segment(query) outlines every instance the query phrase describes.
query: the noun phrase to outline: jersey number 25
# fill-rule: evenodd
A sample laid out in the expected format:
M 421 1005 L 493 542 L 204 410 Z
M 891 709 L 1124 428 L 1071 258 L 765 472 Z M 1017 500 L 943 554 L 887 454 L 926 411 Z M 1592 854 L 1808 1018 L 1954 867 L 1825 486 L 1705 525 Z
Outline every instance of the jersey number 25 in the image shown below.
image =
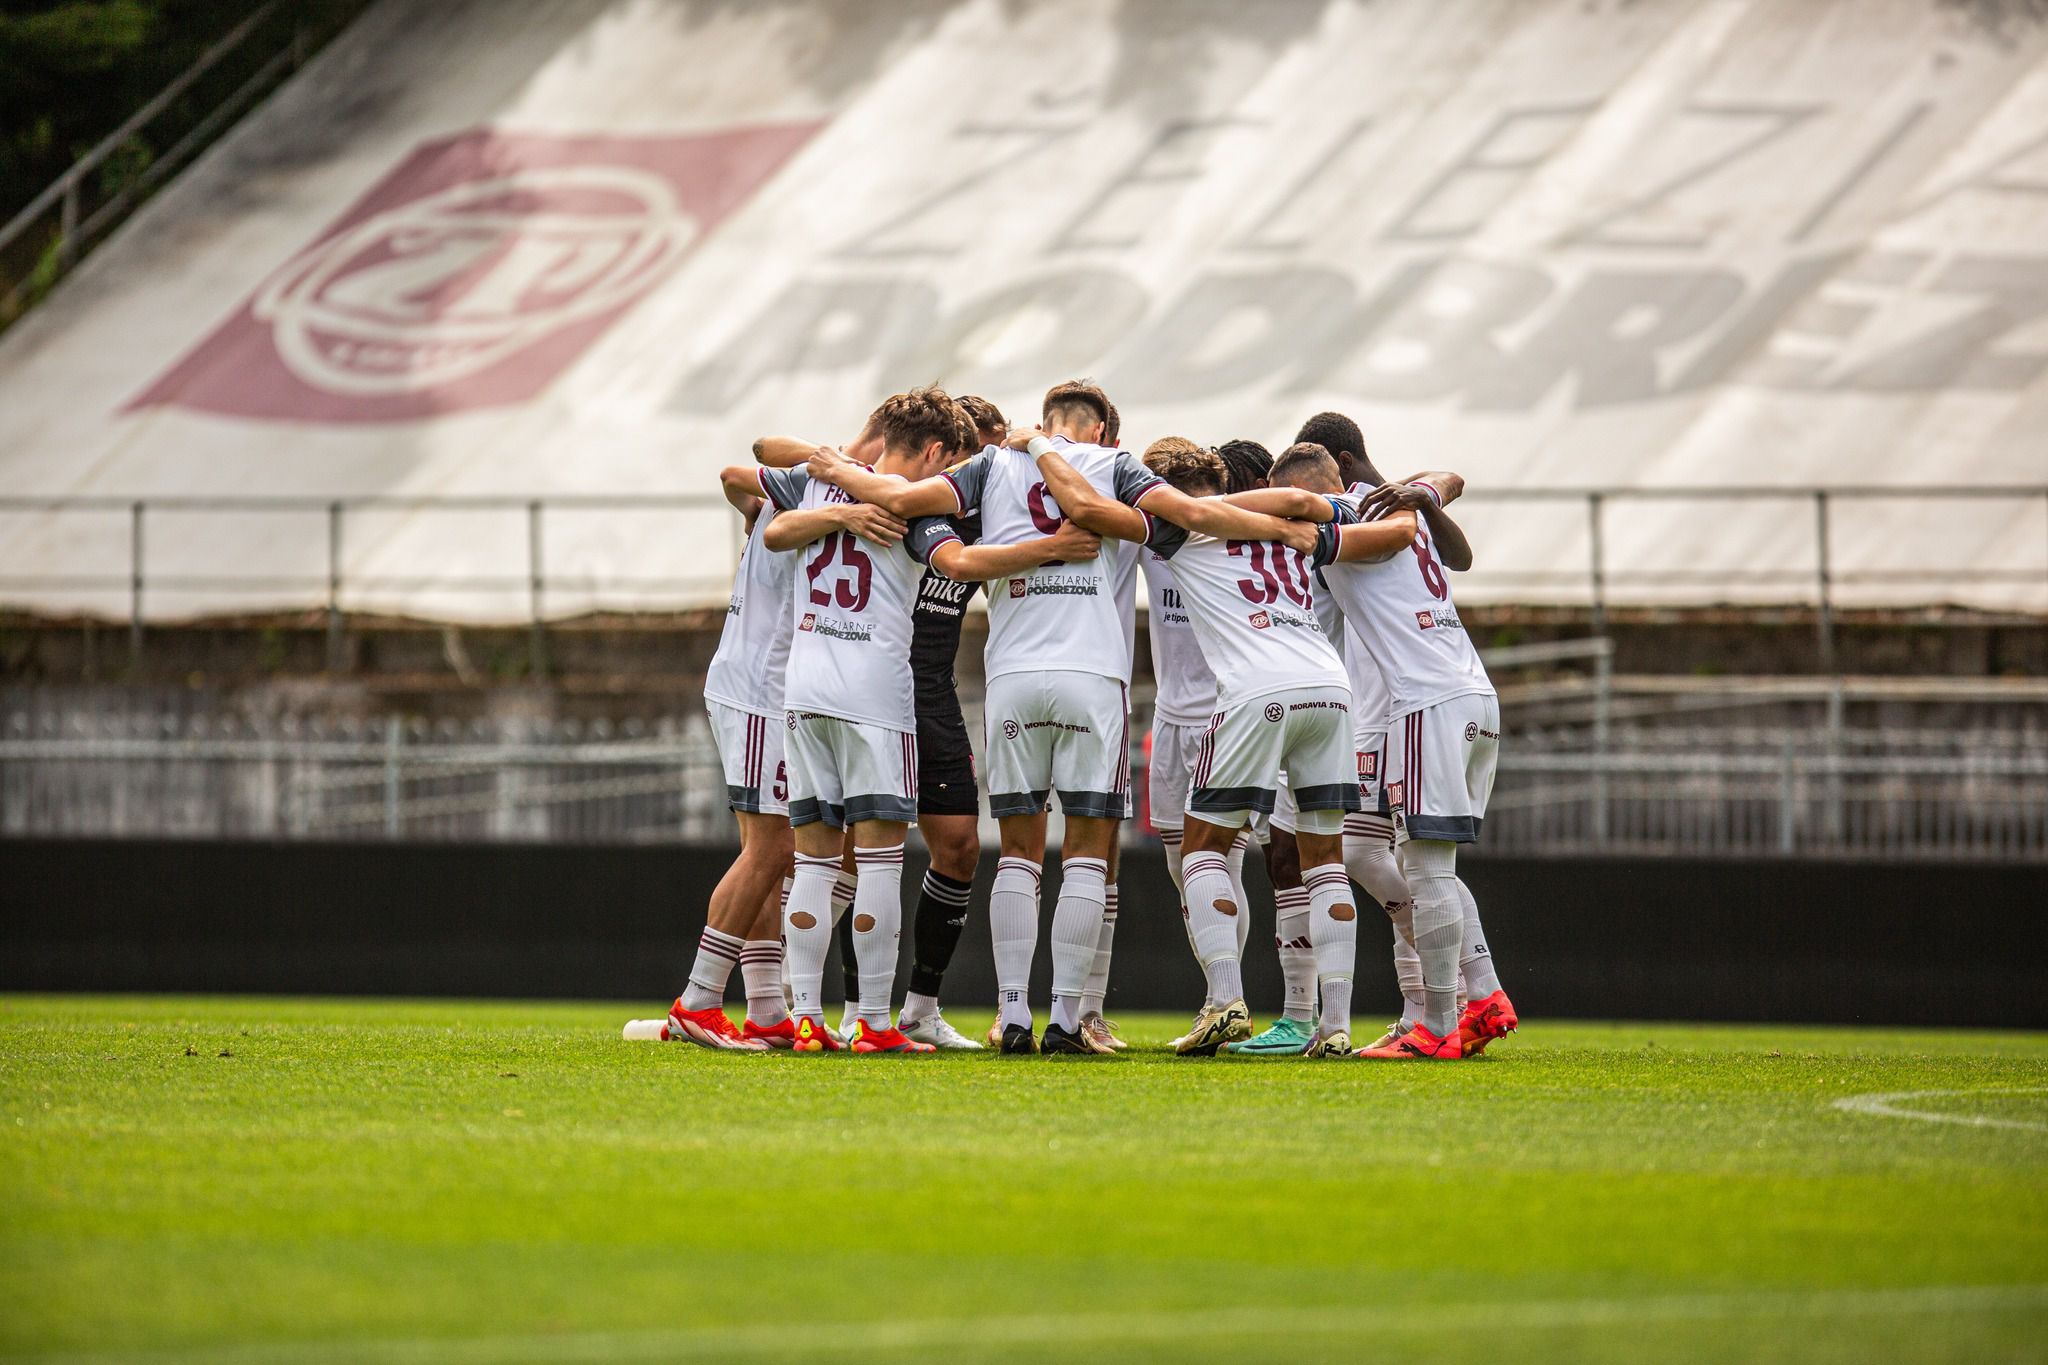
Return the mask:
M 859 548 L 853 533 L 841 531 L 828 536 L 820 542 L 820 553 L 806 566 L 810 601 L 818 606 L 837 605 L 840 609 L 857 612 L 866 608 L 870 596 L 873 566 L 870 557 Z M 827 570 L 837 557 L 841 565 L 835 583 L 820 583 Z

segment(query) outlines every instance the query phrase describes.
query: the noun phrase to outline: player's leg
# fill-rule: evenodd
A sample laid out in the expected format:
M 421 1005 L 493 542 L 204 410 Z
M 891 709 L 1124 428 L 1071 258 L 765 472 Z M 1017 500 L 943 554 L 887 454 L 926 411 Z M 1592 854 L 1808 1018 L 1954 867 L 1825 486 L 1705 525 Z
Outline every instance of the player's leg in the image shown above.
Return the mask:
M 1009 1055 L 1035 1053 L 1037 1049 L 1028 990 L 1040 918 L 1043 868 L 1047 833 L 1047 817 L 1043 812 L 999 817 L 999 860 L 989 899 L 992 948 L 998 983 L 998 1016 L 991 1033 L 996 1046 Z
M 1125 685 L 1114 679 L 1076 671 L 1046 674 L 1055 719 L 1051 774 L 1064 816 L 1062 879 L 1050 934 L 1053 965 L 1052 1008 L 1041 1048 L 1050 1054 L 1094 1054 L 1080 1030 L 1082 1000 L 1095 960 L 1106 912 L 1109 859 L 1128 801 L 1128 714 Z
M 1175 1050 L 1185 1055 L 1211 1055 L 1225 1044 L 1251 1037 L 1249 1014 L 1244 1004 L 1237 927 L 1246 909 L 1231 883 L 1226 855 L 1239 830 L 1227 822 L 1250 814 L 1246 811 L 1187 812 L 1183 860 L 1190 927 L 1206 984 L 1205 1005 L 1188 1033 L 1175 1040 Z
M 991 939 L 998 983 L 999 1014 L 995 1031 L 1002 1052 L 1014 1055 L 1037 1051 L 1028 992 L 1040 916 L 1040 894 L 1045 848 L 1047 803 L 1051 787 L 1051 728 L 1043 724 L 1050 703 L 1044 675 L 1012 673 L 990 679 L 984 705 L 989 804 L 999 823 L 1000 857 L 990 896 Z
M 1121 858 L 1121 833 L 1110 844 L 1103 922 L 1093 965 L 1083 992 L 1081 1023 L 1083 1033 L 1094 1050 L 1100 1053 L 1124 1051 L 1127 1045 L 1116 1035 L 1116 1025 L 1104 1017 L 1115 931 L 1119 910 L 1118 878 Z
M 794 1043 L 794 1025 L 789 1017 L 785 989 L 785 960 L 781 935 L 790 878 L 784 876 L 776 889 L 763 899 L 741 954 L 740 965 L 747 1005 L 742 1035 L 777 1048 L 788 1048 Z
M 1282 788 L 1270 827 L 1270 838 L 1264 853 L 1268 876 L 1274 891 L 1276 942 L 1283 978 L 1283 1017 L 1305 1023 L 1313 1017 L 1316 997 L 1314 960 L 1307 943 L 1308 892 L 1303 881 L 1304 860 L 1297 840 L 1298 818 L 1291 804 L 1291 792 Z
M 849 1045 L 856 1053 L 930 1053 L 933 1047 L 907 1039 L 892 1023 L 892 1000 L 900 951 L 902 911 L 901 885 L 905 837 L 916 812 L 917 760 L 915 735 L 863 722 L 842 721 L 834 733 L 846 790 L 844 802 L 858 873 L 855 899 L 848 918 L 852 926 L 858 977 L 856 1017 Z
M 843 1040 L 850 1037 L 857 1018 L 860 987 L 856 947 L 849 913 L 857 895 L 859 871 L 851 829 L 843 833 L 840 865 L 832 895 L 832 923 L 842 976 L 842 1013 L 837 1032 Z
M 1284 744 L 1284 706 L 1257 699 L 1226 712 L 1205 740 L 1189 799 L 1182 859 L 1190 921 L 1211 998 L 1194 1028 L 1174 1044 L 1182 1054 L 1213 1054 L 1222 1044 L 1250 1037 L 1250 1022 L 1243 1001 L 1238 925 L 1246 911 L 1241 890 L 1232 884 L 1227 855 L 1254 811 L 1272 813 Z
M 900 1016 L 900 1025 L 911 1038 L 952 1050 L 978 1050 L 982 1045 L 960 1034 L 943 1016 L 937 998 L 969 913 L 974 876 L 980 855 L 979 822 L 976 814 L 940 814 L 921 809 L 918 825 L 931 859 L 917 899 L 913 923 L 913 956 L 909 987 Z M 921 772 L 920 792 L 929 791 Z
M 1238 1055 L 1298 1055 L 1313 1041 L 1315 1029 L 1316 967 L 1309 931 L 1308 889 L 1302 884 L 1302 864 L 1296 836 L 1297 819 L 1289 789 L 1283 785 L 1277 794 L 1275 811 L 1267 822 L 1267 841 L 1263 849 L 1269 882 L 1274 890 L 1275 942 L 1283 977 L 1283 1010 L 1273 1023 L 1250 1039 L 1228 1045 L 1225 1050 Z
M 723 1001 L 733 968 L 740 963 L 761 904 L 779 886 L 791 848 L 786 811 L 786 779 L 783 766 L 782 726 L 764 716 L 712 702 L 708 708 L 732 810 L 738 823 L 741 851 L 713 891 L 687 985 L 670 1007 L 670 1035 L 720 1049 L 765 1050 L 766 1043 L 747 1039 L 723 1012 Z
M 1483 697 L 1456 698 L 1397 719 L 1389 740 L 1388 799 L 1397 824 L 1408 836 L 1402 848 L 1403 872 L 1412 895 L 1414 940 L 1423 974 L 1424 1019 L 1393 1046 L 1366 1050 L 1363 1055 L 1393 1058 L 1453 1058 L 1464 1055 L 1458 1039 L 1459 1013 L 1457 995 L 1465 913 L 1456 875 L 1457 845 L 1477 838 L 1479 822 L 1466 781 L 1466 746 L 1481 742 Z M 1489 749 L 1497 747 L 1497 733 L 1484 737 Z
M 1342 831 L 1346 818 L 1357 813 L 1361 805 L 1348 711 L 1348 690 L 1318 689 L 1302 695 L 1288 706 L 1286 762 L 1296 813 L 1297 839 L 1309 902 L 1309 934 L 1321 1007 L 1311 1056 L 1348 1056 L 1350 1052 L 1350 1018 L 1357 946 L 1357 898 L 1343 863 Z
M 1208 727 L 1155 723 L 1148 780 L 1149 819 L 1160 836 L 1167 871 L 1178 896 L 1183 890 L 1183 822 L 1190 782 Z M 1192 931 L 1188 928 L 1185 898 L 1181 895 L 1180 914 L 1193 951 Z
M 1403 1004 L 1400 1016 L 1371 1047 L 1383 1047 L 1397 1040 L 1421 1021 L 1424 1010 L 1420 961 L 1413 946 L 1413 901 L 1402 869 L 1383 779 L 1386 759 L 1387 731 L 1383 729 L 1359 730 L 1354 737 L 1357 775 L 1363 809 L 1347 818 L 1344 829 L 1344 859 L 1349 876 L 1384 910 L 1392 926 L 1393 958 Z
M 980 807 L 973 756 L 956 697 L 949 704 L 918 702 L 918 824 L 929 858 L 912 919 L 913 956 L 909 986 L 899 1018 L 900 1026 L 914 1039 L 950 1049 L 977 1050 L 980 1045 L 958 1033 L 942 1016 L 938 996 L 968 916 L 980 853 L 979 826 Z
M 1493 1040 L 1515 1030 L 1519 1022 L 1515 1008 L 1501 984 L 1472 893 L 1460 877 L 1453 882 L 1463 910 L 1460 971 L 1467 998 L 1460 1012 L 1459 1039 L 1464 1056 L 1478 1055 Z M 1457 737 L 1472 736 L 1464 742 L 1465 808 L 1473 814 L 1472 837 L 1476 840 L 1492 788 L 1497 760 L 1499 725 L 1497 698 L 1489 695 L 1460 700 L 1472 714 Z
M 786 740 L 789 777 L 789 818 L 795 839 L 794 878 L 784 917 L 783 934 L 790 987 L 795 1049 L 800 1052 L 839 1051 L 841 1039 L 825 1026 L 822 980 L 832 940 L 833 893 L 840 874 L 846 819 L 839 751 L 832 728 L 845 723 L 821 715 L 791 712 Z

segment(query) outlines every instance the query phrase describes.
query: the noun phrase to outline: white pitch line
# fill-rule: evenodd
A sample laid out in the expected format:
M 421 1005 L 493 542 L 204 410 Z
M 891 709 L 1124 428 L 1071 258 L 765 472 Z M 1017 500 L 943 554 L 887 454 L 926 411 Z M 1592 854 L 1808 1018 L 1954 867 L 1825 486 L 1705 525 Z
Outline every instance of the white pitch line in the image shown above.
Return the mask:
M 59 1365 L 330 1365 L 545 1365 L 687 1358 L 724 1359 L 806 1351 L 876 1353 L 964 1346 L 1045 1346 L 1162 1342 L 1223 1336 L 1376 1335 L 1457 1328 L 1528 1330 L 1763 1318 L 1811 1319 L 2048 1310 L 2048 1284 L 1733 1294 L 1449 1304 L 1430 1308 L 1331 1306 L 1080 1314 L 889 1319 L 830 1323 L 772 1323 L 713 1328 L 321 1343 L 265 1344 L 48 1356 L 7 1356 L 0 1359 Z
M 2023 1095 L 2048 1093 L 2048 1086 L 1991 1090 L 1977 1089 L 1937 1089 L 1906 1092 L 1871 1093 L 1846 1097 L 1833 1101 L 1833 1107 L 1844 1111 L 1887 1117 L 1966 1126 L 2048 1132 L 2048 1122 L 1953 1113 L 1900 1107 L 1899 1102 L 1942 1097 L 1998 1095 Z

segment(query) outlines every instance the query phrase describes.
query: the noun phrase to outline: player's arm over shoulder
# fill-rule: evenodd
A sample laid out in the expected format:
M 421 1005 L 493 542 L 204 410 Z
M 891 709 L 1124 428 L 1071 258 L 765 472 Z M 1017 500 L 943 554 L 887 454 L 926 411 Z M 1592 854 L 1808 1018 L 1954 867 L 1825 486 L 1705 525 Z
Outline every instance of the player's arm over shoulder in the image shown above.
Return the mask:
M 1330 526 L 1324 533 L 1330 538 L 1319 545 L 1318 558 L 1320 562 L 1358 563 L 1385 560 L 1413 545 L 1418 526 L 1417 517 L 1413 511 L 1401 510 L 1381 520 L 1365 522 L 1340 517 L 1340 524 Z
M 827 447 L 822 447 L 810 456 L 806 469 L 811 477 L 837 487 L 862 502 L 878 506 L 901 520 L 930 516 L 950 516 L 967 508 L 948 473 L 912 482 L 895 476 L 880 474 Z
M 1051 443 L 1038 438 L 1029 446 L 1049 492 L 1066 518 L 1096 535 L 1122 540 L 1140 542 L 1147 540 L 1151 527 L 1145 515 L 1121 501 L 1104 495 L 1063 457 Z

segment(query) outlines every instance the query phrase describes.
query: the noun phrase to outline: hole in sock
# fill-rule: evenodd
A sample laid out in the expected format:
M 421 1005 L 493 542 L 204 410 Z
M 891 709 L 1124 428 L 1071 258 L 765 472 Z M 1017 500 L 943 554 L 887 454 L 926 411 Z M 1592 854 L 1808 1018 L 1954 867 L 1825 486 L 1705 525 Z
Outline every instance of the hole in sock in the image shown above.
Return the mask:
M 1215 910 L 1224 915 L 1234 917 L 1239 913 L 1236 904 L 1228 900 L 1218 899 L 1213 904 Z
M 1340 903 L 1332 906 L 1329 913 L 1332 919 L 1341 922 L 1347 922 L 1355 919 L 1355 908 L 1348 904 Z
M 863 913 L 855 915 L 854 928 L 860 932 L 868 932 L 874 929 L 876 922 L 873 916 Z
M 796 911 L 789 916 L 790 922 L 794 927 L 806 930 L 816 927 L 817 920 L 809 911 Z

